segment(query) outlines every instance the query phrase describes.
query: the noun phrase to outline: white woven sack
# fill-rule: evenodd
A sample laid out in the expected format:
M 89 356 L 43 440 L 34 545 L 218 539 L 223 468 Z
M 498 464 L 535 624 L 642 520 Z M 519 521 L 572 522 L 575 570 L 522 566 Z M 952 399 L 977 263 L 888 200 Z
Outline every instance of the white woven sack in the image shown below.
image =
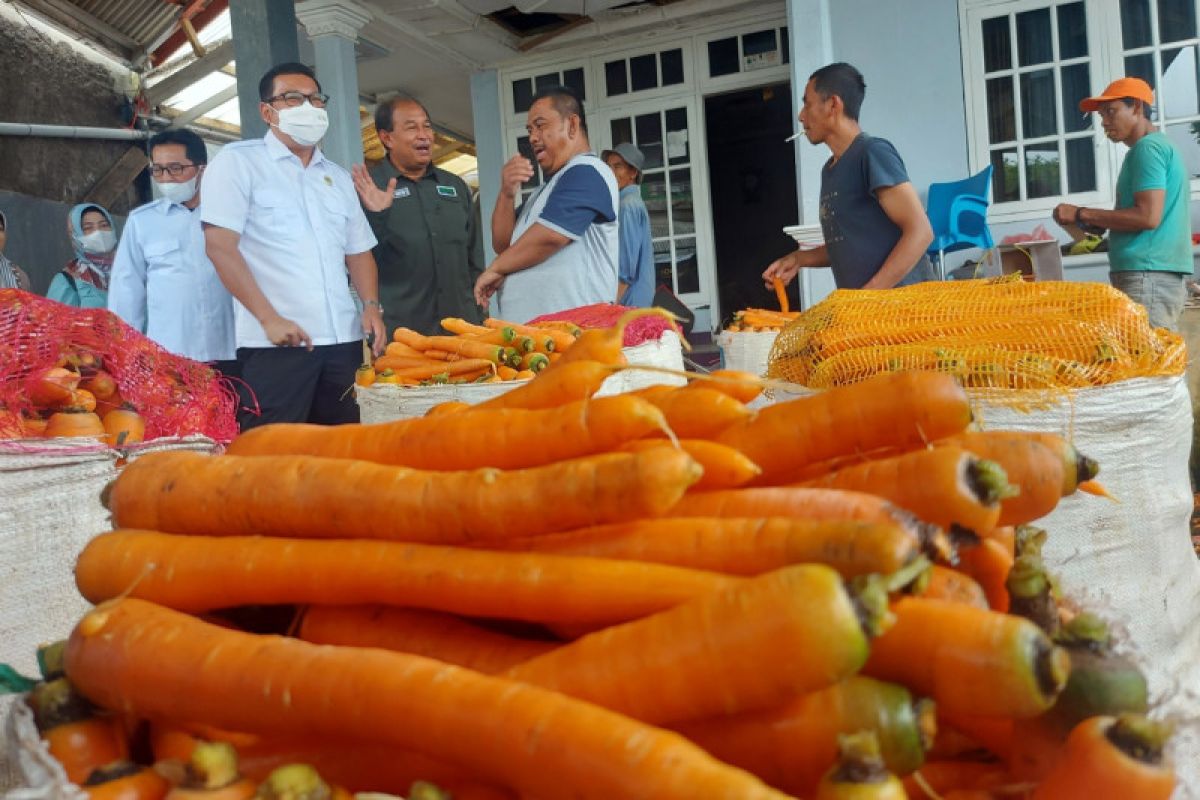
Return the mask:
M 721 351 L 723 368 L 743 371 L 762 376 L 766 374 L 771 350 L 778 335 L 778 331 L 745 332 L 721 331 L 717 338 L 717 343 Z
M 367 387 L 355 387 L 355 393 L 360 411 L 361 422 L 371 424 L 423 416 L 430 408 L 443 402 L 458 401 L 474 405 L 493 398 L 527 382 L 523 381 L 501 381 L 496 383 L 468 384 L 451 384 L 427 386 L 403 386 L 395 384 L 377 384 Z
M 1064 498 L 1055 511 L 1037 523 L 1049 532 L 1045 553 L 1048 566 L 1060 576 L 1067 596 L 1107 617 L 1126 638 L 1126 646 L 1145 671 L 1153 698 L 1160 703 L 1159 713 L 1192 722 L 1175 741 L 1175 759 L 1184 784 L 1176 794 L 1177 800 L 1200 800 L 1200 754 L 1194 725 L 1200 723 L 1200 564 L 1192 549 L 1188 527 L 1193 505 L 1188 466 L 1193 420 L 1186 384 L 1182 377 L 1137 379 L 1079 392 L 1051 409 L 1022 413 L 1003 406 L 976 404 L 984 428 L 1054 432 L 1071 438 L 1077 449 L 1101 463 L 1099 479 L 1120 503 L 1080 493 Z
M 4 791 L 4 800 L 86 800 L 86 795 L 80 788 L 69 781 L 61 764 L 49 754 L 47 745 L 38 734 L 32 712 L 23 700 L 25 696 L 9 695 L 0 699 L 0 717 L 3 721 L 3 748 L 0 752 L 0 791 Z
M 657 371 L 630 369 L 619 371 L 602 384 L 596 396 L 604 396 L 634 391 L 653 385 L 684 385 L 687 381 L 683 374 L 684 369 L 681 339 L 675 331 L 665 330 L 658 340 L 650 340 L 637 345 L 623 348 L 622 352 L 628 364 L 654 367 L 675 371 L 679 375 L 671 375 Z

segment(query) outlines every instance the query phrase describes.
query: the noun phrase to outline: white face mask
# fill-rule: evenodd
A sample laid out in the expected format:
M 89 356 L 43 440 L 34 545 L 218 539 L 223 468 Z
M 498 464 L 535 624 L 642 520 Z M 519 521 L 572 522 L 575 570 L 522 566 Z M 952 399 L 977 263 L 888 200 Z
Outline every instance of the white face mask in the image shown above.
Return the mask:
M 91 253 L 100 254 L 107 253 L 114 249 L 117 243 L 116 233 L 111 230 L 100 229 L 84 235 L 80 238 L 80 242 L 84 251 Z
M 316 145 L 324 136 L 328 128 L 328 115 L 325 109 L 313 107 L 307 100 L 301 106 L 285 108 L 278 110 L 278 127 L 280 131 L 288 135 L 298 144 L 306 147 Z
M 156 185 L 161 195 L 173 203 L 182 204 L 192 199 L 196 194 L 198 177 L 194 177 L 184 182 L 158 182 Z

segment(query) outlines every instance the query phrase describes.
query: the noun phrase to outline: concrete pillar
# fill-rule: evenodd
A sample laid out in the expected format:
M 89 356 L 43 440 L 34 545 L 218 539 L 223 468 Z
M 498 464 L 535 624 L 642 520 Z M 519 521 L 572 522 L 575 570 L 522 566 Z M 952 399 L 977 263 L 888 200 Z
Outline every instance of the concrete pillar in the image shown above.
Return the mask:
M 493 69 L 477 71 L 471 75 L 471 93 L 479 188 L 481 231 L 484 244 L 484 264 L 489 264 L 496 257 L 491 245 L 491 217 L 499 191 L 501 169 L 505 160 L 504 129 L 497 71 Z
M 293 0 L 238 0 L 229 4 L 237 72 L 237 83 L 242 137 L 246 139 L 264 136 L 267 128 L 260 115 L 258 84 L 263 74 L 276 64 L 299 61 L 296 20 Z
M 359 97 L 355 45 L 359 31 L 372 17 L 369 11 L 351 0 L 302 0 L 296 7 L 296 15 L 307 31 L 314 47 L 317 75 L 323 90 L 331 99 L 327 107 L 330 125 L 321 147 L 326 157 L 346 168 L 363 161 L 359 112 Z

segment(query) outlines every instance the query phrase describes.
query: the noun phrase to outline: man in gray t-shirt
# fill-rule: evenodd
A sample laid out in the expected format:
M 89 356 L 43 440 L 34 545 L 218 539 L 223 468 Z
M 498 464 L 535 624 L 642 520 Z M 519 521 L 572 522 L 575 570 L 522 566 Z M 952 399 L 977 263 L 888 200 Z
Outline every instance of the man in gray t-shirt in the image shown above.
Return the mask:
M 769 286 L 774 277 L 789 283 L 802 267 L 832 267 L 837 287 L 877 289 L 904 285 L 930 279 L 931 273 L 925 252 L 934 237 L 927 216 L 896 149 L 887 141 L 863 133 L 857 120 L 866 86 L 859 71 L 847 63 L 834 63 L 814 72 L 807 84 L 799 119 L 810 142 L 826 144 L 833 153 L 821 173 L 820 216 L 825 244 L 812 250 L 798 250 L 773 262 L 762 275 Z

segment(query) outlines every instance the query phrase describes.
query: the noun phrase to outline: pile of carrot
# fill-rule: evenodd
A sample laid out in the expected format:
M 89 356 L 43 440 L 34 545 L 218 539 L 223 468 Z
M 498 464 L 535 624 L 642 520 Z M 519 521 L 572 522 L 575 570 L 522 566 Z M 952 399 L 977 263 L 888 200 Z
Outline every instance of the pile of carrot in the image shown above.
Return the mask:
M 778 331 L 797 318 L 800 312 L 789 311 L 785 310 L 781 311 L 759 308 L 746 308 L 735 313 L 726 330 L 732 332 L 749 332 Z
M 1170 732 L 1148 719 L 1144 682 L 1136 666 L 1116 654 L 1102 622 L 1061 602 L 1039 552 L 1047 534 L 1030 527 L 1067 495 L 1094 486 L 1097 466 L 1057 436 L 973 430 L 968 397 L 950 375 L 900 372 L 751 412 L 746 404 L 763 388 L 759 378 L 734 371 L 694 377 L 689 384 L 596 399 L 591 395 L 623 361 L 619 328 L 583 331 L 538 377 L 480 406 L 447 405 L 422 418 L 359 426 L 266 425 L 236 439 L 225 455 L 149 454 L 125 469 L 106 497 L 117 529 L 89 542 L 75 567 L 78 588 L 97 607 L 79 622 L 65 648 L 66 675 L 95 706 L 154 723 L 159 758 L 185 757 L 202 741 L 226 741 L 240 749 L 247 775 L 299 760 L 348 790 L 404 792 L 414 779 L 432 780 L 460 798 L 738 798 L 998 798 L 1169 797 L 1175 778 L 1162 750 Z M 270 625 L 254 618 L 262 606 L 295 611 Z

